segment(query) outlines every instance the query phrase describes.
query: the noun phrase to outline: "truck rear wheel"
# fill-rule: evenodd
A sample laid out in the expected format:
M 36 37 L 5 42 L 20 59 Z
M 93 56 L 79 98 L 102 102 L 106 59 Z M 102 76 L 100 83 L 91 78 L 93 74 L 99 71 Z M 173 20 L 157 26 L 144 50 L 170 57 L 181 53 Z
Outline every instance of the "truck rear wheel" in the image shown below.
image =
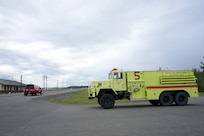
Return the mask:
M 173 102 L 173 98 L 172 94 L 168 92 L 165 92 L 161 94 L 159 100 L 160 104 L 163 106 L 168 106 L 172 104 Z
M 188 102 L 188 97 L 187 93 L 183 92 L 178 92 L 175 97 L 175 101 L 176 105 L 181 106 L 186 105 Z
M 106 109 L 110 109 L 114 107 L 115 101 L 115 97 L 114 99 L 113 95 L 109 94 L 104 94 L 100 99 L 100 104 L 102 107 L 102 108 Z

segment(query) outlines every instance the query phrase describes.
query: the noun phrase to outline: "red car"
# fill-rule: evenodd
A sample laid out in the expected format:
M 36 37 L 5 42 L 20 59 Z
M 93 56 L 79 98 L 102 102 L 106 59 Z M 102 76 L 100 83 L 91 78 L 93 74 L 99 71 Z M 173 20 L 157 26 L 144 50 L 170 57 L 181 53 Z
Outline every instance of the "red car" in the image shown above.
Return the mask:
M 24 90 L 24 95 L 27 96 L 27 94 L 36 95 L 39 93 L 41 96 L 42 94 L 42 90 L 39 86 L 32 84 L 27 84 Z

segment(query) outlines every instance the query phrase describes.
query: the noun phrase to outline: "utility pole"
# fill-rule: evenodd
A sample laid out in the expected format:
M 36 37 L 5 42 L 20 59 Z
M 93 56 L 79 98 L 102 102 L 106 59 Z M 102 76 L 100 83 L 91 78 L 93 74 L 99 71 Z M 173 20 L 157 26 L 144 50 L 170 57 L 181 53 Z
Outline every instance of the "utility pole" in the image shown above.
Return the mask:
M 42 79 L 43 77 L 43 90 L 45 90 L 45 75 L 43 75 Z
M 57 81 L 57 91 L 58 89 L 58 79 Z
M 46 76 L 46 91 L 47 89 L 47 80 L 48 76 Z
M 47 90 L 47 77 L 49 76 L 43 75 L 43 89 Z
M 22 73 L 21 75 L 21 89 L 23 92 L 23 88 L 22 77 Z

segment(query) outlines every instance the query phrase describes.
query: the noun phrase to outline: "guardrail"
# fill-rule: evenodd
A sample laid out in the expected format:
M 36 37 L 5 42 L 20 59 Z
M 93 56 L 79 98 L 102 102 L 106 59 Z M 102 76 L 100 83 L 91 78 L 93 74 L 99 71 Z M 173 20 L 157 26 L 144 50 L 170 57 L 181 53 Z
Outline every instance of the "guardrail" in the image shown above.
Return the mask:
M 0 90 L 0 94 L 5 94 L 18 93 L 22 93 L 24 91 L 20 90 L 5 90 L 7 91 L 3 90 Z

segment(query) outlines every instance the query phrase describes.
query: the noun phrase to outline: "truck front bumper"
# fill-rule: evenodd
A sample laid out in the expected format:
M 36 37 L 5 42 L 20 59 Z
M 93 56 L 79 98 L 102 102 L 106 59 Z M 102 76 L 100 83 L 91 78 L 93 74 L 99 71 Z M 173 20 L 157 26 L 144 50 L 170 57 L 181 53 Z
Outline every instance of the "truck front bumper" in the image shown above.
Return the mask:
M 89 93 L 89 99 L 94 99 L 95 98 L 95 94 L 93 93 Z

